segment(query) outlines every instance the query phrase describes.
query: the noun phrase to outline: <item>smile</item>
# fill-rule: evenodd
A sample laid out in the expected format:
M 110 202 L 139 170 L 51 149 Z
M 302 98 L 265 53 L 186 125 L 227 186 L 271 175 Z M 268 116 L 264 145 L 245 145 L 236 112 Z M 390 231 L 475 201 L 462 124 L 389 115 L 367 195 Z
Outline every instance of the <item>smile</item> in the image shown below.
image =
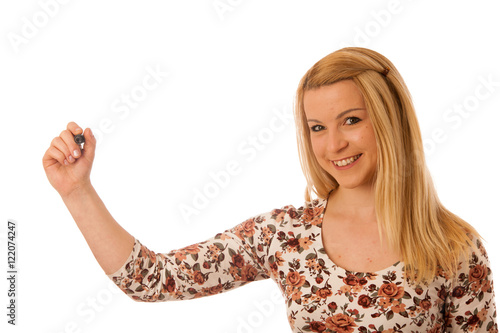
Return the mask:
M 354 156 L 350 158 L 338 161 L 332 161 L 336 166 L 340 166 L 340 167 L 348 165 L 352 163 L 358 159 L 362 154 L 361 154 Z

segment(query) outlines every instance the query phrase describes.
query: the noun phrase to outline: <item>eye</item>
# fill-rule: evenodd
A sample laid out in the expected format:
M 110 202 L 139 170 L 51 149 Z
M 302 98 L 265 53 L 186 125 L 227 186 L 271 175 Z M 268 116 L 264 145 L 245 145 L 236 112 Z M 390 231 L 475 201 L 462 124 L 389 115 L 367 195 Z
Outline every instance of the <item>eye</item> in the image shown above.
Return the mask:
M 324 126 L 319 125 L 315 125 L 310 128 L 312 132 L 316 132 L 320 131 L 323 127 Z
M 347 119 L 346 117 L 346 122 L 350 120 L 354 120 L 354 123 L 346 124 L 349 125 L 353 125 L 359 122 L 360 121 L 362 120 L 356 117 L 348 117 Z

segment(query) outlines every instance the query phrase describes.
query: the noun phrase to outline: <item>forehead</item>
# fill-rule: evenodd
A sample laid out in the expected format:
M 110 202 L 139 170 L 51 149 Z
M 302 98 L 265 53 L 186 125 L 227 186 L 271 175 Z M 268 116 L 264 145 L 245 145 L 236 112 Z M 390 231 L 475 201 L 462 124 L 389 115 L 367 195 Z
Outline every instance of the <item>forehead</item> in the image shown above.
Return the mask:
M 343 80 L 327 86 L 323 86 L 315 89 L 306 91 L 303 99 L 306 116 L 309 117 L 330 114 L 336 114 L 348 109 L 355 108 L 365 108 L 364 100 L 360 90 L 352 80 Z

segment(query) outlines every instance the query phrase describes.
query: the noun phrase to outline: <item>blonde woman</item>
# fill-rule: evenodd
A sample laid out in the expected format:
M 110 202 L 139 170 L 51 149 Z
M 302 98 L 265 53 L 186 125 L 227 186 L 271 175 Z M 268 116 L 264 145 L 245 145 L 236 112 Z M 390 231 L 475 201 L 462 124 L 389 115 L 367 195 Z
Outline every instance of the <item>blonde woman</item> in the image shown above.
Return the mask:
M 99 263 L 109 278 L 133 300 L 147 302 L 190 299 L 222 293 L 253 281 L 272 278 L 281 290 L 288 309 L 288 320 L 293 332 L 498 332 L 492 274 L 486 252 L 475 229 L 440 203 L 425 162 L 421 134 L 409 92 L 399 72 L 387 58 L 372 50 L 352 47 L 339 50 L 321 59 L 305 74 L 298 87 L 295 114 L 300 159 L 307 182 L 304 205 L 298 208 L 288 205 L 254 216 L 208 240 L 166 253 L 155 253 L 122 228 L 108 212 L 89 181 L 96 143 L 90 129 L 84 131 L 73 122 L 52 143 L 43 158 L 43 165 L 49 181 L 61 196 Z M 86 141 L 82 151 L 74 141 L 74 136 L 83 133 Z

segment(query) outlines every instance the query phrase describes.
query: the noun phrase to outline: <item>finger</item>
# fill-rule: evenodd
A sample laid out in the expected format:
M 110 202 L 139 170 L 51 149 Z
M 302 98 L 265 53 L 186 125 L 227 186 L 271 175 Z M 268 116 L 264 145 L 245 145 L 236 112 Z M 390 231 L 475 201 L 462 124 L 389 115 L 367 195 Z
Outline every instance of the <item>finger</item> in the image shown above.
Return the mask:
M 90 128 L 86 128 L 84 132 L 85 143 L 84 145 L 83 154 L 89 161 L 93 161 L 95 155 L 96 143 L 96 139 L 92 132 Z
M 66 155 L 66 160 L 67 158 L 68 162 L 72 163 L 78 158 L 81 156 L 81 153 L 79 145 L 74 141 L 74 135 L 69 130 L 65 130 L 61 132 L 60 137 L 64 142 L 66 146 L 66 150 L 62 150 Z
M 69 164 L 64 154 L 59 149 L 54 146 L 50 146 L 47 150 L 43 158 L 43 163 L 44 167 L 47 167 L 54 164 L 54 162 L 59 163 L 63 165 L 67 165 Z
M 68 130 L 74 135 L 81 134 L 83 133 L 83 129 L 77 124 L 74 122 L 69 122 L 67 125 L 67 130 Z
M 59 150 L 64 157 L 64 159 L 68 159 L 68 158 L 71 154 L 71 153 L 68 147 L 64 141 L 61 137 L 56 137 L 52 140 L 51 145 L 51 146 L 57 148 L 55 149 Z

